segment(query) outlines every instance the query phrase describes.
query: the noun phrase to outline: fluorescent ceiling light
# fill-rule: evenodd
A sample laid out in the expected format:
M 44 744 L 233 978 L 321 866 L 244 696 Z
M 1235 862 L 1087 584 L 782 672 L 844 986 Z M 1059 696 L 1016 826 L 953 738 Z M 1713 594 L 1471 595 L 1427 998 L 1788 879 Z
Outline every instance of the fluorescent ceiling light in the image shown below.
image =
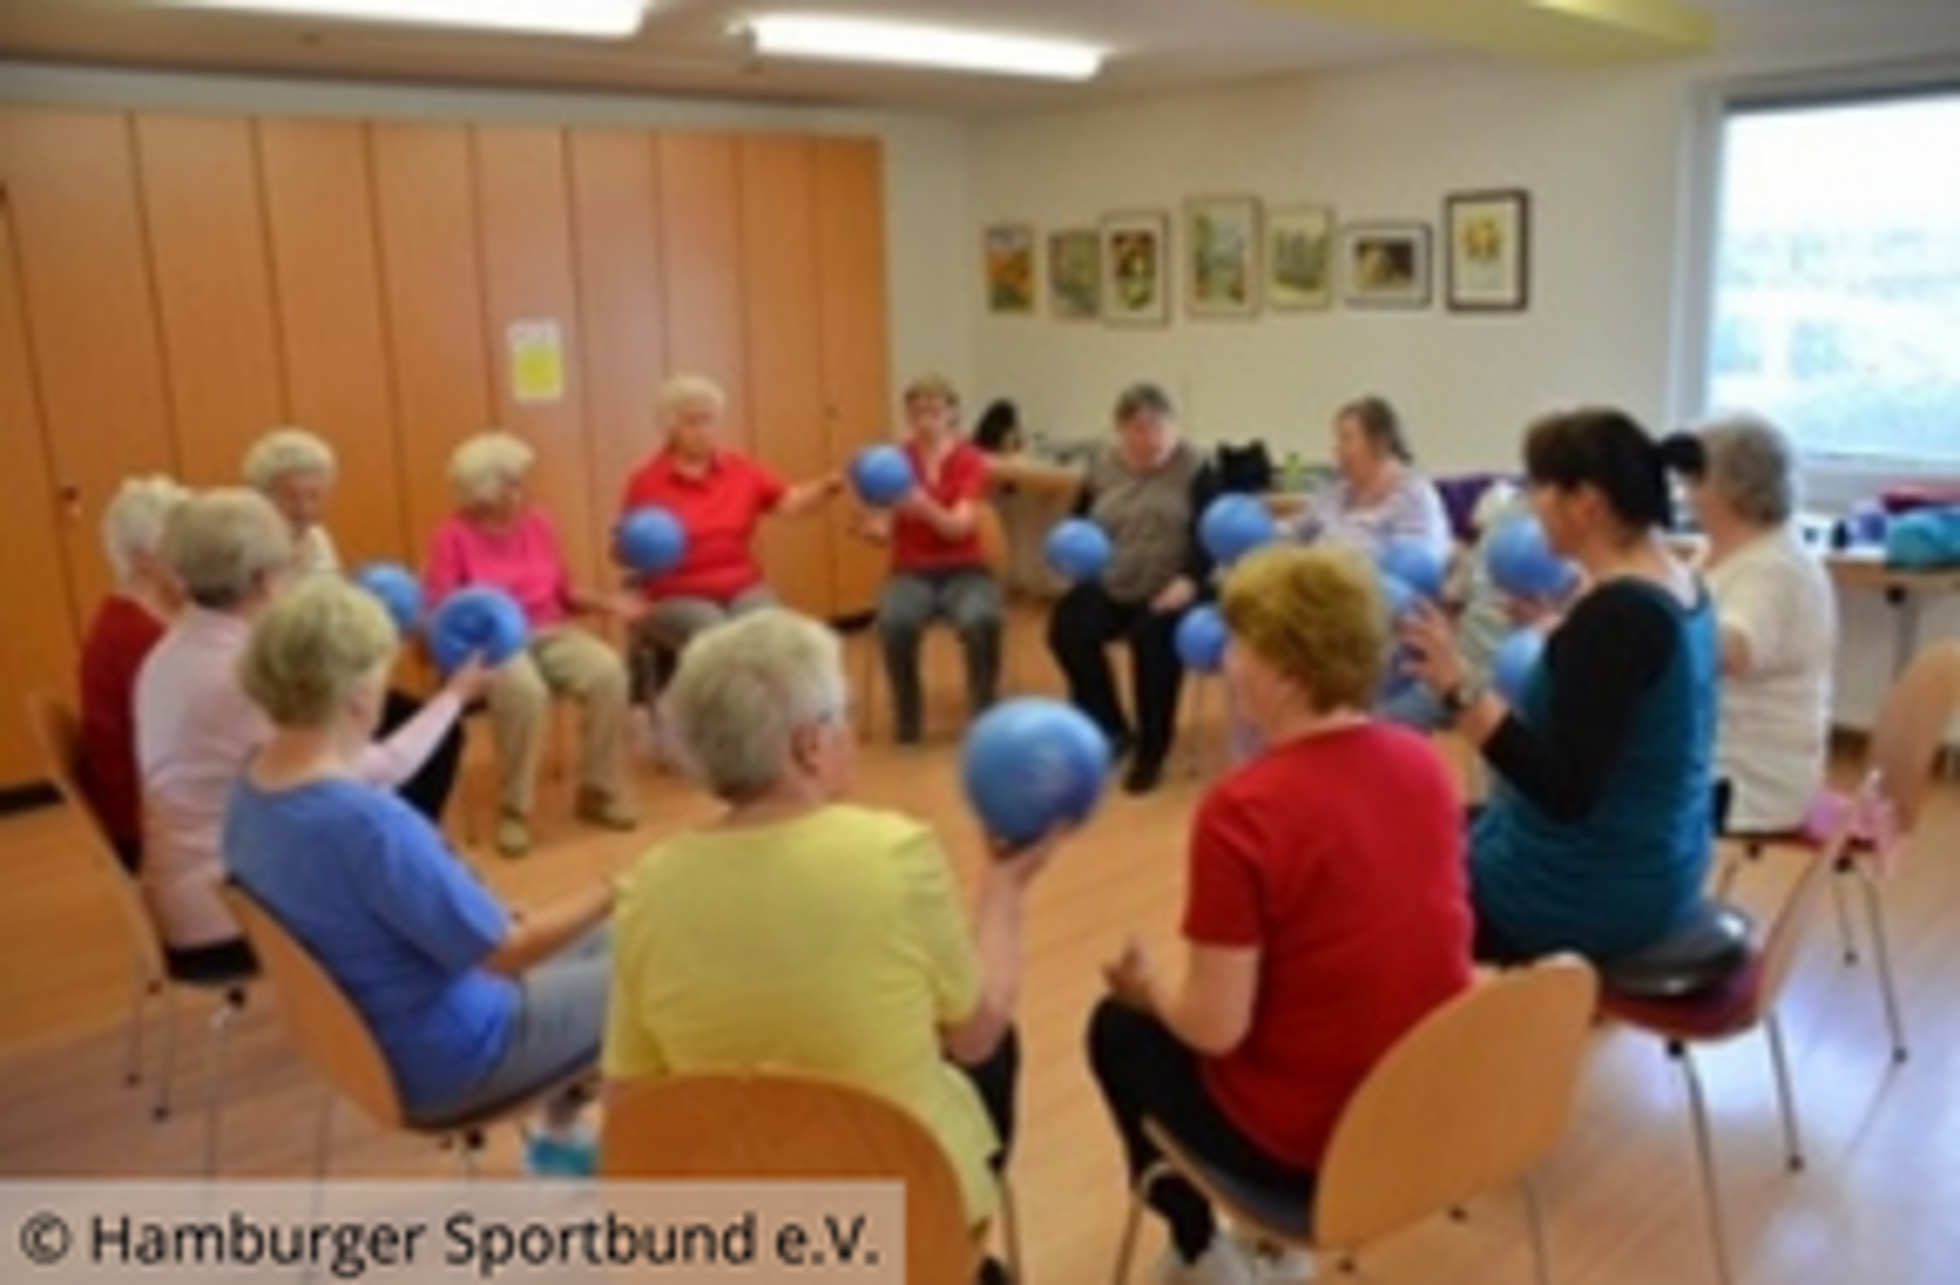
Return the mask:
M 649 0 L 158 0 L 166 6 L 257 12 L 346 20 L 463 27 L 603 39 L 627 38 L 639 32 Z
M 1000 35 L 948 28 L 834 17 L 782 14 L 755 17 L 746 22 L 760 54 L 855 62 L 875 62 L 942 69 L 1078 81 L 1092 78 L 1099 71 L 1105 51 L 1091 46 L 1064 41 Z

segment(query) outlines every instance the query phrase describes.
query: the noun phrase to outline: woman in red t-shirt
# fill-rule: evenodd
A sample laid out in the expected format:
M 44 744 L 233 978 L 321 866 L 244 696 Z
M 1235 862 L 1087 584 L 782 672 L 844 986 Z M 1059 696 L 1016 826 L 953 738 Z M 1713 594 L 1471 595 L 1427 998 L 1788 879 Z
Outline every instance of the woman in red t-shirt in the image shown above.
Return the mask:
M 1088 1039 L 1093 1070 L 1123 1140 L 1132 1182 L 1158 1158 L 1140 1125 L 1146 1116 L 1161 1123 L 1196 1154 L 1225 1169 L 1311 1197 L 1315 1172 L 1345 1101 L 1384 1052 L 1424 1015 L 1469 985 L 1471 928 L 1458 797 L 1436 750 L 1416 732 L 1368 718 L 1391 641 L 1374 570 L 1353 552 L 1273 546 L 1245 558 L 1225 582 L 1221 608 L 1231 635 L 1224 672 L 1236 704 L 1255 723 L 1264 751 L 1214 785 L 1199 807 L 1191 832 L 1182 978 L 1162 979 L 1134 939 L 1106 971 L 1110 994 L 1095 1010 Z M 1253 1280 L 1252 1248 L 1217 1234 L 1211 1209 L 1196 1188 L 1172 1178 L 1153 1185 L 1149 1202 L 1169 1223 L 1172 1241 L 1159 1280 L 1216 1282 Z
M 815 510 L 842 487 L 836 472 L 789 486 L 769 467 L 721 441 L 727 396 L 717 383 L 700 375 L 682 373 L 664 382 L 657 399 L 663 439 L 659 448 L 628 479 L 621 502 L 621 518 L 643 506 L 658 506 L 670 512 L 687 532 L 686 550 L 677 564 L 660 573 L 638 578 L 636 587 L 650 605 L 633 630 L 634 692 L 642 700 L 656 687 L 659 667 L 666 666 L 694 634 L 726 619 L 779 601 L 765 582 L 753 545 L 757 525 L 764 515 L 800 516 Z
M 126 479 L 103 513 L 102 529 L 105 551 L 116 578 L 116 587 L 99 603 L 83 642 L 79 670 L 80 714 L 80 783 L 125 867 L 134 872 L 140 864 L 142 835 L 140 779 L 136 763 L 133 693 L 137 674 L 149 652 L 161 638 L 180 601 L 175 584 L 157 555 L 168 517 L 190 493 L 168 477 L 158 476 Z

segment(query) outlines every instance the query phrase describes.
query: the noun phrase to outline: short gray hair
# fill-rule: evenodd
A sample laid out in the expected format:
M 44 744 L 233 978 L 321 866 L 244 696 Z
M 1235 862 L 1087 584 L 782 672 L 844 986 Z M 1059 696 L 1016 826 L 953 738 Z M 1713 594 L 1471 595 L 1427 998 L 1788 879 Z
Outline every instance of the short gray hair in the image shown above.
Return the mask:
M 294 543 L 287 522 L 264 496 L 248 488 L 217 488 L 185 499 L 173 512 L 166 526 L 159 554 L 194 603 L 210 610 L 229 610 L 244 602 L 266 577 L 291 568 L 294 557 Z
M 330 725 L 354 694 L 382 674 L 397 652 L 397 630 L 377 598 L 339 577 L 312 577 L 279 597 L 256 622 L 237 671 L 242 689 L 276 727 L 315 728 Z
M 1150 382 L 1137 382 L 1126 387 L 1118 394 L 1113 413 L 1114 422 L 1120 425 L 1137 416 L 1146 414 L 1165 419 L 1175 419 L 1173 404 L 1167 393 L 1158 385 Z
M 521 480 L 535 460 L 535 452 L 527 442 L 513 434 L 498 430 L 490 430 L 467 438 L 455 448 L 450 459 L 448 472 L 453 492 L 459 504 L 466 508 L 481 508 L 498 503 L 513 484 Z
M 1704 484 L 1713 488 L 1726 504 L 1744 521 L 1767 527 L 1787 523 L 1800 502 L 1800 484 L 1796 473 L 1795 454 L 1787 436 L 1765 418 L 1744 414 L 1717 419 L 1701 427 L 1699 433 L 1705 456 Z
M 302 428 L 288 426 L 272 429 L 257 439 L 248 451 L 243 464 L 243 476 L 248 485 L 259 491 L 267 491 L 282 477 L 294 473 L 320 475 L 330 484 L 337 475 L 337 457 L 332 447 L 322 438 Z
M 657 410 L 661 427 L 672 425 L 682 412 L 692 407 L 705 407 L 718 417 L 725 411 L 727 399 L 724 389 L 713 380 L 703 375 L 694 373 L 680 373 L 663 382 L 657 395 Z
M 131 582 L 140 560 L 158 555 L 170 516 L 192 493 L 167 475 L 126 478 L 102 514 L 101 533 L 104 550 L 118 583 Z
M 783 609 L 771 608 L 753 612 L 700 633 L 690 641 L 662 701 L 663 714 L 691 771 L 704 787 L 725 801 L 740 802 L 762 793 L 779 782 L 789 768 L 792 736 L 798 729 L 845 713 L 845 684 L 837 635 L 812 619 Z

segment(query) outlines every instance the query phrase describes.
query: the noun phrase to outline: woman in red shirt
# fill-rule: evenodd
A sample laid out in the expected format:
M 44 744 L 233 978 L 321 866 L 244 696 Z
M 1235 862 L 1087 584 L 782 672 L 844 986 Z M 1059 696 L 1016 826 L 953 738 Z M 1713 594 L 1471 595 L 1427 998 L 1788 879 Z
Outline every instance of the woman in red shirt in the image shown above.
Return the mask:
M 1091 1064 L 1125 1147 L 1132 1182 L 1158 1158 L 1141 1121 L 1154 1118 L 1199 1156 L 1226 1169 L 1312 1197 L 1314 1175 L 1346 1099 L 1385 1051 L 1426 1013 L 1470 985 L 1471 926 L 1458 799 L 1440 757 L 1424 737 L 1368 716 L 1391 639 L 1373 569 L 1353 552 L 1273 546 L 1247 557 L 1226 580 L 1221 608 L 1231 635 L 1224 672 L 1236 704 L 1256 725 L 1263 751 L 1214 785 L 1196 812 L 1190 839 L 1182 978 L 1161 978 L 1135 940 L 1106 970 L 1110 993 L 1093 1014 L 1089 1038 Z M 1172 1242 L 1156 1280 L 1215 1283 L 1255 1280 L 1252 1249 L 1216 1233 L 1212 1211 L 1196 1188 L 1171 1178 L 1154 1184 L 1149 1202 L 1170 1224 Z
M 684 374 L 668 379 L 657 395 L 664 438 L 658 450 L 629 477 L 621 503 L 621 518 L 643 506 L 658 506 L 673 514 L 687 533 L 685 553 L 677 564 L 660 573 L 639 578 L 637 589 L 650 603 L 633 632 L 634 692 L 643 701 L 657 684 L 660 673 L 693 635 L 727 618 L 777 603 L 753 550 L 753 540 L 760 518 L 771 513 L 792 517 L 813 511 L 841 488 L 841 478 L 834 473 L 790 486 L 768 467 L 721 441 L 726 398 L 721 386 L 700 375 Z
M 117 585 L 99 604 L 84 639 L 79 668 L 81 785 L 125 867 L 134 872 L 141 862 L 141 783 L 136 764 L 133 692 L 137 673 L 150 651 L 161 638 L 180 601 L 175 585 L 157 554 L 168 518 L 190 492 L 162 475 L 125 480 L 105 510 L 101 529 L 105 548 Z

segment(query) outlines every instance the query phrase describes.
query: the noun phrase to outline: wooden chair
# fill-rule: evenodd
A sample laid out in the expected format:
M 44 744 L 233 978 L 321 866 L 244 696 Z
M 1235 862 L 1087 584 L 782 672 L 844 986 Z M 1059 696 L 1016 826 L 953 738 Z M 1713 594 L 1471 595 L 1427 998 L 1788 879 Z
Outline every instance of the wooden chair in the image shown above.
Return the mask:
M 1114 1280 L 1126 1285 L 1149 1186 L 1163 1176 L 1178 1173 L 1259 1238 L 1286 1246 L 1346 1254 L 1499 1185 L 1519 1180 L 1525 1189 L 1539 1282 L 1549 1281 L 1549 1262 L 1538 1195 L 1530 1173 L 1566 1129 L 1594 1010 L 1596 985 L 1591 967 L 1575 957 L 1561 955 L 1526 968 L 1491 975 L 1424 1018 L 1385 1054 L 1348 1101 L 1335 1128 L 1309 1202 L 1295 1192 L 1264 1190 L 1199 1158 L 1154 1120 L 1145 1127 L 1164 1156 L 1134 1187 Z
M 152 1000 L 162 999 L 162 1053 L 154 1118 L 161 1121 L 171 1114 L 175 1059 L 175 1001 L 181 988 L 216 994 L 218 1000 L 209 1018 L 206 1130 L 204 1164 L 206 1174 L 216 1172 L 217 1112 L 224 1051 L 236 1016 L 244 1009 L 253 972 L 218 978 L 192 977 L 172 972 L 166 950 L 137 878 L 123 867 L 103 823 L 79 783 L 80 742 L 78 717 L 68 704 L 50 693 L 34 692 L 27 697 L 27 714 L 48 775 L 64 803 L 82 823 L 87 866 L 111 895 L 132 949 L 133 985 L 126 1040 L 126 1082 L 132 1086 L 142 1082 L 145 1019 Z
M 939 1141 L 909 1111 L 875 1095 L 843 1083 L 780 1070 L 688 1074 L 640 1081 L 608 1098 L 601 1137 L 600 1171 L 603 1177 L 627 1179 L 849 1180 L 882 1179 L 902 1181 L 905 1191 L 906 1280 L 937 1285 L 962 1285 L 975 1279 L 980 1245 L 967 1221 L 957 1176 Z M 1014 1281 L 1024 1282 L 1008 1205 L 1003 1204 Z

